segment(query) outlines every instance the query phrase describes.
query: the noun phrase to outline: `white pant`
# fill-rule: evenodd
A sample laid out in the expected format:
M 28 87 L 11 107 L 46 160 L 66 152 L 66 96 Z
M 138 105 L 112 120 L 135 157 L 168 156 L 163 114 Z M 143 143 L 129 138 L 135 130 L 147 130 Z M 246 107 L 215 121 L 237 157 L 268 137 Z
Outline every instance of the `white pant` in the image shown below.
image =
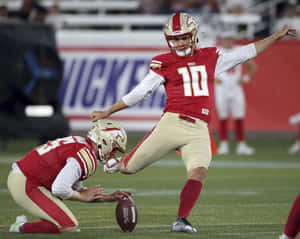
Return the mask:
M 166 112 L 162 117 L 154 129 L 146 135 L 142 141 L 132 151 L 125 160 L 125 163 L 127 161 L 126 169 L 131 173 L 135 173 L 153 163 L 161 159 L 164 155 L 173 150 L 178 149 L 181 151 L 181 156 L 187 170 L 188 171 L 197 168 L 203 167 L 208 169 L 211 161 L 211 145 L 207 123 L 199 119 L 194 122 L 190 122 L 180 118 L 180 114 L 176 113 Z
M 216 85 L 215 90 L 215 99 L 217 112 L 220 119 L 226 119 L 228 118 L 230 113 L 232 113 L 233 118 L 238 119 L 244 118 L 245 116 L 245 98 L 244 94 L 243 89 L 242 87 L 237 87 L 233 89 L 229 90 L 223 87 Z

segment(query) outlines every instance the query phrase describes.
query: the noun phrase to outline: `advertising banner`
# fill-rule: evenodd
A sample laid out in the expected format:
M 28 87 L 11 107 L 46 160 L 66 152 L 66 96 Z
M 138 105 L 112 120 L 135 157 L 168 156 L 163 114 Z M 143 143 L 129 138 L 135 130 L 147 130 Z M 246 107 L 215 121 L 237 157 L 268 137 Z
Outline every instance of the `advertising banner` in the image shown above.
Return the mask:
M 94 110 L 102 110 L 106 109 L 131 90 L 137 83 L 141 81 L 149 69 L 149 63 L 155 55 L 168 51 L 162 32 L 128 33 L 119 34 L 115 33 L 75 32 L 60 32 L 57 36 L 57 41 L 61 58 L 64 63 L 64 80 L 60 92 L 60 98 L 63 104 L 63 111 L 70 120 L 72 129 L 81 130 L 87 129 L 91 126 L 90 113 Z M 300 53 L 300 41 L 280 41 L 273 46 L 264 53 L 255 58 L 259 69 L 249 84 L 245 86 L 247 105 L 246 129 L 252 131 L 294 131 L 293 127 L 288 122 L 288 117 L 300 111 L 299 106 L 300 98 L 298 93 L 300 88 L 298 60 Z M 113 115 L 112 119 L 118 120 L 128 131 L 148 131 L 156 124 L 162 113 L 165 100 L 164 90 L 162 87 L 140 104 Z M 210 126 L 213 130 L 217 128 L 217 119 L 215 114 Z
M 65 115 L 70 119 L 72 129 L 79 130 L 88 129 L 91 125 L 89 114 L 94 110 L 102 110 L 106 109 L 127 93 L 142 80 L 149 70 L 149 65 L 152 58 L 156 55 L 167 51 L 164 38 L 155 34 L 128 34 L 124 35 L 104 34 L 97 34 L 92 37 L 93 41 L 85 45 L 86 41 L 79 39 L 83 36 L 79 33 L 75 38 L 66 34 L 58 37 L 59 51 L 64 64 L 64 80 L 60 90 L 60 98 L 62 102 Z M 143 102 L 121 112 L 114 114 L 111 118 L 120 122 L 127 130 L 134 131 L 143 131 L 151 129 L 157 122 L 162 113 L 165 102 L 164 88 L 160 88 Z

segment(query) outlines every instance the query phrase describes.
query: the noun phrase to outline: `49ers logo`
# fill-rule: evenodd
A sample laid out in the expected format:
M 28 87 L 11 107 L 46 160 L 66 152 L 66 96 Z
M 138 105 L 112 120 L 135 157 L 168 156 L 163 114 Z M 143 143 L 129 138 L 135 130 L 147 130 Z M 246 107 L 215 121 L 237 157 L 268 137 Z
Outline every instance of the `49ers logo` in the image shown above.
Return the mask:
M 191 17 L 188 17 L 187 20 L 187 24 L 188 26 L 192 24 L 196 25 L 196 24 L 195 20 Z
M 121 128 L 105 128 L 107 129 L 103 129 L 103 131 L 109 131 L 109 133 L 111 133 L 116 139 L 120 139 L 123 143 L 125 139 L 125 137 L 123 133 L 120 129 Z

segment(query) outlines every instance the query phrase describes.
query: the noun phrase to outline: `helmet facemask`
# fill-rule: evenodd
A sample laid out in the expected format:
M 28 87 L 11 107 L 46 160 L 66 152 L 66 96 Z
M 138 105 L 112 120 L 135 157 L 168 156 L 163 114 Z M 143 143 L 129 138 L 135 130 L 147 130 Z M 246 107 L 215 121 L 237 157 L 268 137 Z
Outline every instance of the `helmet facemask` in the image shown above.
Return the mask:
M 96 143 L 97 143 L 98 152 L 99 156 L 99 161 L 103 164 L 110 158 L 114 156 L 114 154 L 118 151 L 115 147 L 114 141 L 110 134 L 103 132 L 101 132 L 101 134 L 99 137 L 99 138 Z

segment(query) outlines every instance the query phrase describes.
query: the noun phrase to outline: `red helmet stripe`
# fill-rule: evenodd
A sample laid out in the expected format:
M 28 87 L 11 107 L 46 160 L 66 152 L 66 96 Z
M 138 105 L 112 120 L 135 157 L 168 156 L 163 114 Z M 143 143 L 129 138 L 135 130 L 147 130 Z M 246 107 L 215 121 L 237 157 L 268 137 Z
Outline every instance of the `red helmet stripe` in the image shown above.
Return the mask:
M 110 131 L 119 130 L 120 132 L 120 128 L 107 128 L 105 129 L 101 129 L 104 131 Z
M 173 23 L 172 26 L 174 33 L 175 31 L 179 31 L 181 30 L 180 17 L 180 13 L 176 13 L 173 17 L 172 22 Z

